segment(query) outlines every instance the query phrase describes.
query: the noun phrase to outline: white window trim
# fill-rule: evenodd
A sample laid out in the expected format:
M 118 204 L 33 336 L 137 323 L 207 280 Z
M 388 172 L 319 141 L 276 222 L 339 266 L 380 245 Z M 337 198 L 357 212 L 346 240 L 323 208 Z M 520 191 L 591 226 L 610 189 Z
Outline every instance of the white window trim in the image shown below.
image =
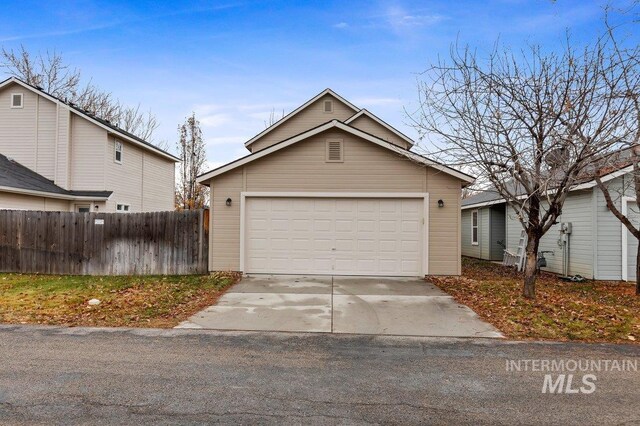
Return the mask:
M 344 161 L 344 144 L 343 139 L 331 138 L 330 138 L 326 140 L 325 147 L 326 151 L 325 152 L 325 162 L 332 163 L 343 163 Z M 341 156 L 340 160 L 330 160 L 329 157 L 329 147 L 331 142 L 339 142 L 340 146 L 340 150 Z
M 24 94 L 22 93 L 11 93 L 10 100 L 10 105 L 11 109 L 23 109 L 24 107 Z M 19 96 L 21 101 L 20 104 L 20 106 L 14 106 L 13 103 L 14 96 Z
M 114 162 L 118 164 L 122 164 L 123 162 L 124 144 L 120 141 L 116 139 L 114 142 Z M 118 145 L 119 143 L 120 147 L 120 160 L 117 159 Z
M 475 246 L 479 245 L 479 211 L 478 209 L 471 211 L 471 245 Z M 473 219 L 474 213 L 476 216 L 476 224 L 474 227 L 474 222 Z M 476 239 L 474 242 L 474 228 L 476 229 Z
M 93 212 L 93 203 L 88 203 L 84 204 L 75 204 L 74 207 L 75 212 L 79 212 L 79 209 L 83 207 L 87 207 L 89 208 L 89 212 Z
M 621 222 L 621 251 L 622 255 L 621 264 L 621 275 L 622 281 L 629 281 L 628 270 L 628 234 L 629 232 L 626 226 Z M 626 196 L 622 196 L 622 209 L 621 213 L 626 217 L 628 214 L 628 203 L 631 202 L 635 203 L 637 198 Z M 636 276 L 632 277 L 632 281 L 635 281 L 635 277 Z
M 129 204 L 121 203 L 117 203 L 116 206 L 116 212 L 119 213 L 129 213 L 133 210 L 131 210 L 131 205 Z M 123 206 L 123 209 L 118 209 L 119 206 Z M 125 211 L 124 207 L 128 208 Z
M 240 271 L 244 273 L 245 267 L 245 252 L 246 198 L 268 197 L 285 198 L 408 198 L 423 199 L 423 239 L 422 243 L 423 251 L 422 268 L 421 275 L 429 275 L 429 193 L 360 193 L 356 192 L 352 193 L 348 192 L 241 192 L 240 207 Z

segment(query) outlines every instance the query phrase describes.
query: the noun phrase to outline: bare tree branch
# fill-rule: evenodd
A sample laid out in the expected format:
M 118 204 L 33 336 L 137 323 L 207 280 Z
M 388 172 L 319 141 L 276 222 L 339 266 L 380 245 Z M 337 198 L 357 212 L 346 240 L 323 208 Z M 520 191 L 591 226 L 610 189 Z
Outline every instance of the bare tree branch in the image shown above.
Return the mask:
M 562 52 L 545 53 L 541 47 L 534 45 L 515 53 L 497 44 L 484 61 L 468 47 L 453 46 L 448 61 L 440 60 L 424 72 L 419 83 L 420 107 L 411 117 L 423 140 L 422 149 L 479 177 L 479 185 L 494 188 L 515 213 L 528 237 L 523 295 L 534 298 L 537 272 L 537 252 L 540 240 L 557 221 L 570 190 L 590 173 L 592 179 L 594 163 L 610 153 L 620 149 L 634 130 L 628 123 L 633 104 L 631 97 L 618 95 L 624 92 L 624 80 L 631 67 L 629 62 L 620 60 L 608 37 L 602 37 L 583 49 L 574 49 L 568 35 Z
M 67 65 L 60 54 L 54 51 L 43 54 L 39 53 L 34 57 L 22 46 L 16 51 L 2 48 L 0 52 L 0 66 L 5 72 L 41 89 L 50 94 L 73 104 L 81 109 L 89 112 L 97 117 L 110 122 L 114 125 L 147 141 L 153 142 L 153 135 L 159 124 L 156 118 L 150 111 L 146 112 L 140 110 L 140 106 L 130 107 L 123 105 L 109 93 L 98 88 L 90 81 L 83 85 L 80 71 Z

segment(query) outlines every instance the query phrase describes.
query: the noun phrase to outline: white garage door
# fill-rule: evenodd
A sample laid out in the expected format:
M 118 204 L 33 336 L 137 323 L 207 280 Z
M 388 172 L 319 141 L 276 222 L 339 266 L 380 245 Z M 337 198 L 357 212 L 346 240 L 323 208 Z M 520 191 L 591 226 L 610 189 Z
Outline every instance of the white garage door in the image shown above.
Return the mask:
M 423 275 L 423 237 L 425 230 L 423 222 L 424 199 L 312 198 L 257 198 L 246 198 L 245 217 L 244 271 L 248 273 L 364 275 L 410 276 Z

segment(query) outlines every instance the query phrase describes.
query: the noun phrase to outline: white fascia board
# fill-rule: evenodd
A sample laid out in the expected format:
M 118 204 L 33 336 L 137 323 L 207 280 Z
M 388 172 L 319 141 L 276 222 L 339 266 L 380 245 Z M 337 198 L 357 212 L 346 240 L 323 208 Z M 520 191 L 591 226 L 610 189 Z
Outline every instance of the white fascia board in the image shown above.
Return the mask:
M 630 172 L 633 170 L 633 166 L 629 166 L 627 167 L 611 173 L 605 176 L 601 179 L 603 183 L 610 181 L 614 179 Z M 506 202 L 503 198 L 498 200 L 496 200 L 479 203 L 463 206 L 460 208 L 463 210 L 487 206 L 495 204 L 505 203 Z M 570 192 L 581 190 L 591 189 L 597 185 L 596 180 L 591 181 L 587 182 L 573 186 L 569 191 Z M 526 195 L 521 195 L 516 197 L 516 199 L 521 199 L 526 198 Z
M 214 177 L 256 160 L 279 150 L 332 128 L 337 128 L 374 143 L 422 164 L 426 165 L 451 175 L 468 183 L 473 183 L 475 178 L 435 162 L 412 152 L 399 147 L 360 130 L 345 124 L 336 120 L 332 121 L 289 139 L 264 149 L 206 173 L 197 178 L 197 182 L 202 184 L 206 181 Z
M 633 167 L 632 165 L 616 171 L 604 176 L 601 180 L 604 183 L 624 175 L 633 171 Z M 577 185 L 570 190 L 588 189 L 597 186 L 595 179 L 594 180 L 581 184 Z
M 424 198 L 428 196 L 428 193 L 416 192 L 401 192 L 397 193 L 391 192 L 277 192 L 279 191 L 271 192 L 267 191 L 265 192 L 242 192 L 241 194 L 246 197 L 255 198 L 377 198 L 387 198 L 391 199 L 402 198 Z
M 493 205 L 498 204 L 505 203 L 505 200 L 501 199 L 497 199 L 499 200 L 495 200 L 484 202 L 469 205 L 465 205 L 461 207 L 461 210 L 474 209 Z
M 412 146 L 416 143 L 407 136 L 370 112 L 366 109 L 362 109 L 344 122 L 346 125 L 351 123 L 363 115 L 365 115 L 377 123 L 393 133 L 408 143 Z
M 309 100 L 302 105 L 255 136 L 246 142 L 245 143 L 245 147 L 247 147 L 257 140 L 261 138 L 288 120 L 293 117 L 306 108 L 324 96 L 328 94 L 334 97 L 345 104 L 354 111 L 359 111 L 359 108 L 354 105 L 330 89 L 328 88 Z
M 153 147 L 142 143 L 130 137 L 129 136 L 99 122 L 88 115 L 70 107 L 56 98 L 41 90 L 36 89 L 14 77 L 12 77 L 0 84 L 0 89 L 5 86 L 11 83 L 15 83 L 28 90 L 38 95 L 42 96 L 60 106 L 74 113 L 78 116 L 104 129 L 109 133 L 116 135 L 120 138 L 163 157 L 171 160 L 175 162 L 181 161 L 176 157 Z
M 75 201 L 106 201 L 111 197 L 89 196 L 80 196 L 54 193 L 42 191 L 31 190 L 19 188 L 0 186 L 0 192 L 4 192 L 20 194 L 25 195 L 42 197 Z
M 465 174 L 456 170 L 435 162 L 427 158 L 407 150 L 401 148 L 391 143 L 386 141 L 343 123 L 339 122 L 336 122 L 336 127 L 353 134 L 378 145 L 393 151 L 422 164 L 427 165 L 469 183 L 475 182 L 475 178 Z
M 172 155 L 161 151 L 156 149 L 151 146 L 142 143 L 110 127 L 105 125 L 94 119 L 70 107 L 69 110 L 77 115 L 82 118 L 104 129 L 109 133 L 116 135 L 119 139 L 123 139 L 130 143 L 134 144 L 143 149 L 145 149 L 165 158 L 170 160 L 177 164 L 180 160 Z
M 248 155 L 204 174 L 197 178 L 197 182 L 202 184 L 204 182 L 214 177 L 227 172 L 248 163 L 256 160 L 274 152 L 289 146 L 297 142 L 329 129 L 335 126 L 335 120 L 334 120 L 309 131 L 282 142 L 276 144 L 252 154 Z

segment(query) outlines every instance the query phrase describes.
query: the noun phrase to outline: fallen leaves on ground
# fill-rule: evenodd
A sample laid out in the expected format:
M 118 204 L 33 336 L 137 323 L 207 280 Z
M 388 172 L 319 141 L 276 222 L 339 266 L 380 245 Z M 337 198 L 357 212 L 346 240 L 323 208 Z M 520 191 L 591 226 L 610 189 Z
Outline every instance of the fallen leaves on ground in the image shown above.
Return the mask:
M 1 274 L 0 289 L 0 322 L 25 324 L 29 323 L 77 326 L 172 327 L 202 309 L 216 302 L 226 289 L 240 279 L 240 273 L 226 272 L 209 275 L 169 276 L 118 276 L 112 277 L 31 275 L 27 274 Z M 88 301 L 95 298 L 100 300 L 100 305 L 89 305 Z
M 565 282 L 554 274 L 542 273 L 536 284 L 536 300 L 527 300 L 522 295 L 523 276 L 514 269 L 483 260 L 463 258 L 462 276 L 446 277 L 431 276 L 427 279 L 450 294 L 458 301 L 469 306 L 481 317 L 495 326 L 509 338 L 528 339 L 538 339 L 637 343 L 640 336 L 640 297 L 635 295 L 635 283 L 608 281 Z

